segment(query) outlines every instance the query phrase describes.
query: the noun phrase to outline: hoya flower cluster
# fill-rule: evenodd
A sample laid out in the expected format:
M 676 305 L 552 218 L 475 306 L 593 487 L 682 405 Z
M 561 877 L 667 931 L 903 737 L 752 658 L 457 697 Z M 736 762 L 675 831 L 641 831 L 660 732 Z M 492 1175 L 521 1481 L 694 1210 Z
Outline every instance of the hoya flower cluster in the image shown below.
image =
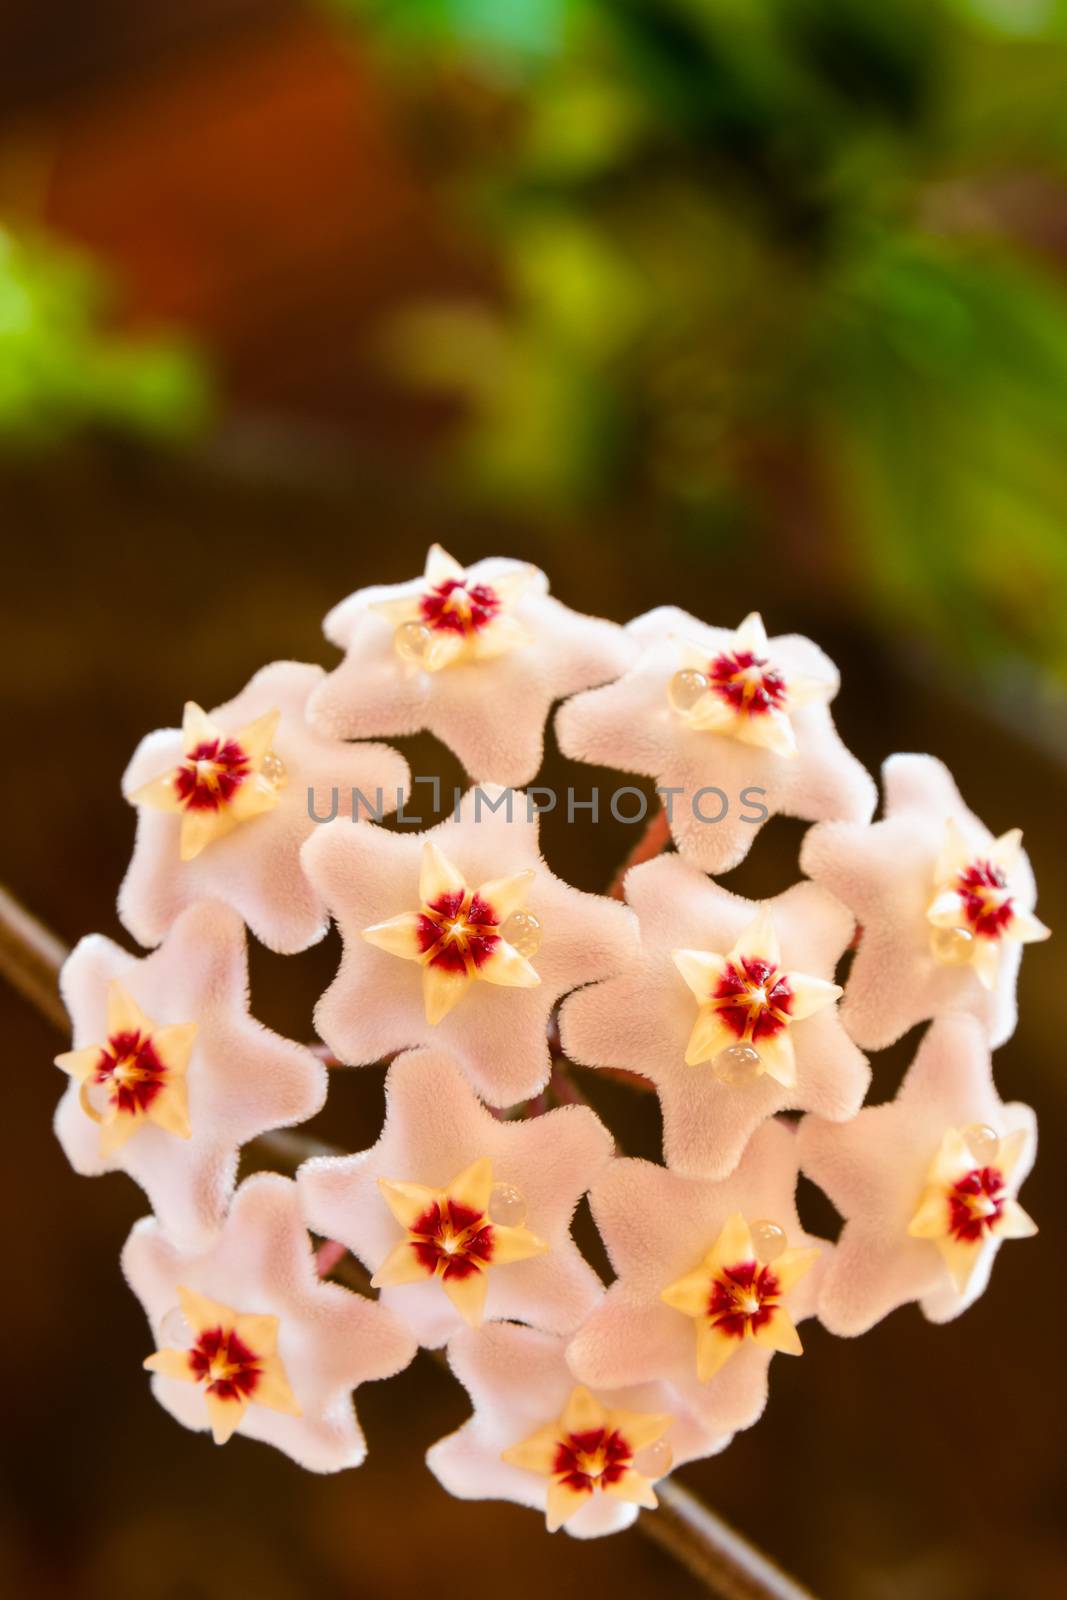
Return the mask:
M 985 1287 L 1000 1241 L 1035 1231 L 1016 1194 L 1035 1157 L 1034 1114 L 997 1098 L 989 1053 L 1012 1032 L 1021 945 L 1045 937 L 1018 832 L 992 839 L 933 757 L 894 756 L 884 770 L 884 819 L 872 823 L 876 787 L 833 728 L 834 665 L 803 637 L 769 638 L 755 613 L 734 631 L 661 609 L 621 627 L 567 610 L 534 567 L 493 559 L 465 570 L 435 546 L 421 579 L 355 593 L 328 615 L 326 633 L 345 653 L 336 670 L 275 662 L 215 711 L 187 704 L 181 728 L 149 734 L 132 758 L 123 787 L 138 815 L 136 849 L 118 900 L 124 925 L 150 952 L 136 957 L 99 935 L 81 940 L 62 973 L 74 1034 L 55 1128 L 72 1165 L 87 1175 L 121 1167 L 144 1188 L 153 1213 L 132 1230 L 122 1265 L 151 1325 L 145 1362 L 158 1400 L 186 1427 L 264 1439 L 315 1472 L 359 1465 L 365 1451 L 351 1392 L 406 1366 L 419 1346 L 440 1349 L 472 1399 L 471 1419 L 428 1452 L 431 1471 L 457 1497 L 514 1499 L 582 1537 L 630 1524 L 672 1466 L 720 1451 L 761 1416 L 774 1354 L 801 1355 L 805 1319 L 854 1335 L 910 1300 L 936 1321 L 957 1316 Z M 549 871 L 538 849 L 539 810 L 520 787 L 538 776 L 547 715 L 560 699 L 556 733 L 567 755 L 655 779 L 676 849 L 630 869 L 620 899 L 577 891 Z M 235 1183 L 241 1146 L 320 1110 L 331 1070 L 387 1062 L 383 1131 L 370 1149 Z M 344 940 L 340 969 L 314 1011 L 325 1052 L 272 1034 L 249 1015 L 245 930 L 281 953 L 299 952 L 323 937 L 332 918 Z M 641 1075 L 660 1096 L 665 1164 L 627 1159 L 552 1054 L 557 1037 L 570 1063 Z M 473 784 L 448 819 L 421 832 L 385 824 L 414 787 L 405 760 L 379 739 L 429 729 L 457 753 Z M 813 822 L 802 851 L 803 880 L 762 904 L 733 895 L 710 875 L 737 865 L 776 812 Z M 928 1028 L 896 1100 L 864 1108 L 871 1075 L 866 1056 L 922 1022 Z M 845 1220 L 837 1242 L 811 1237 L 796 1211 L 799 1173 L 821 1186 Z M 573 1212 L 586 1194 L 616 1276 L 606 1288 L 571 1237 Z M 377 1299 L 319 1276 L 313 1235 L 362 1262 Z

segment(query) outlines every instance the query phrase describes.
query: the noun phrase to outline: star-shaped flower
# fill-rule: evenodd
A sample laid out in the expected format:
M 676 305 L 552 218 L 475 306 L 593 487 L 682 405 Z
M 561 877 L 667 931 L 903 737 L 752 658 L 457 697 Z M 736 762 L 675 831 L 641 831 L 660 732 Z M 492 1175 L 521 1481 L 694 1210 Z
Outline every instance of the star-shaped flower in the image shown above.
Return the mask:
M 87 1176 L 121 1168 L 143 1187 L 162 1222 L 176 1239 L 197 1245 L 219 1228 L 234 1187 L 239 1147 L 264 1131 L 304 1121 L 320 1109 L 326 1096 L 326 1069 L 309 1049 L 270 1032 L 249 1015 L 245 932 L 238 913 L 216 902 L 201 902 L 181 914 L 159 949 L 140 960 L 98 934 L 81 940 L 62 969 L 61 987 L 73 1024 L 75 1048 L 56 1061 L 72 1078 L 56 1112 L 56 1133 L 74 1169 Z
M 348 744 L 316 734 L 304 717 L 309 697 L 325 675 L 318 666 L 281 661 L 261 669 L 235 699 L 207 715 L 192 703 L 187 704 L 183 730 L 159 730 L 142 740 L 123 778 L 124 794 L 138 809 L 137 842 L 119 898 L 120 916 L 131 933 L 144 945 L 157 945 L 180 911 L 199 899 L 218 899 L 236 908 L 259 939 L 282 954 L 300 951 L 323 937 L 329 924 L 325 909 L 300 867 L 299 850 L 317 825 L 313 817 L 350 816 L 355 803 L 361 815 L 393 812 L 409 786 L 408 765 L 398 753 L 380 744 Z
M 885 819 L 866 827 L 826 822 L 808 832 L 800 857 L 804 870 L 849 906 L 864 929 L 841 1005 L 842 1017 L 852 1036 L 865 1048 L 885 1048 L 919 1022 L 954 1011 L 968 1011 L 983 1023 L 994 1047 L 1004 1042 L 1015 1028 L 1015 991 L 1023 944 L 1048 937 L 1048 931 L 1032 913 L 1036 886 L 1017 829 L 996 840 L 965 806 L 946 767 L 928 755 L 894 755 L 884 765 Z
M 107 987 L 106 1037 L 101 1043 L 59 1055 L 55 1063 L 79 1084 L 78 1099 L 84 1113 L 100 1126 L 100 1152 L 106 1159 L 150 1121 L 179 1138 L 190 1139 L 186 1074 L 198 1026 L 195 1022 L 157 1026 L 116 979 Z
M 781 1123 L 767 1122 L 754 1134 L 734 1175 L 720 1182 L 688 1178 L 641 1160 L 617 1160 L 590 1193 L 591 1206 L 618 1278 L 572 1341 L 567 1354 L 577 1379 L 595 1388 L 657 1380 L 670 1384 L 706 1431 L 722 1436 L 754 1424 L 765 1406 L 769 1363 L 775 1348 L 800 1353 L 794 1325 L 814 1311 L 819 1271 L 809 1271 L 824 1243 L 805 1234 L 796 1213 L 797 1150 L 794 1131 Z
M 334 822 L 320 829 L 304 848 L 305 870 L 337 919 L 345 944 L 339 974 L 316 1008 L 316 1026 L 332 1051 L 345 1061 L 366 1065 L 417 1043 L 439 1045 L 455 1055 L 478 1093 L 492 1105 L 509 1105 L 537 1093 L 546 1083 L 551 1063 L 544 1030 L 555 1001 L 574 986 L 606 976 L 625 963 L 637 940 L 632 913 L 606 897 L 579 892 L 552 875 L 539 854 L 537 818 L 523 794 L 488 786 L 464 796 L 458 813 L 426 833 L 394 833 L 375 826 Z
M 363 930 L 364 940 L 389 954 L 420 963 L 426 1023 L 436 1025 L 463 998 L 472 982 L 479 980 L 506 987 L 533 988 L 542 980 L 518 946 L 534 927 L 524 906 L 535 873 L 531 868 L 471 888 L 432 838 L 424 842 L 418 884 L 419 910 L 405 912 Z
M 427 728 L 453 750 L 473 779 L 516 785 L 530 782 L 541 765 L 545 720 L 553 701 L 616 676 L 630 660 L 631 645 L 619 626 L 572 611 L 549 596 L 546 575 L 530 565 L 495 557 L 465 570 L 436 545 L 429 552 L 424 577 L 404 584 L 359 590 L 326 617 L 325 635 L 347 653 L 344 660 L 313 695 L 308 716 L 321 731 L 343 738 L 411 734 Z
M 665 1157 L 670 1166 L 690 1176 L 723 1177 L 733 1170 L 754 1130 L 769 1116 L 783 1109 L 810 1109 L 837 1120 L 856 1114 L 871 1078 L 867 1062 L 837 1021 L 832 974 L 853 933 L 853 918 L 830 894 L 806 882 L 761 905 L 730 894 L 673 853 L 631 869 L 625 880 L 626 895 L 640 922 L 640 949 L 617 976 L 580 990 L 566 1000 L 559 1016 L 563 1048 L 575 1062 L 641 1073 L 657 1086 L 662 1107 Z
M 237 1191 L 221 1234 L 204 1253 L 191 1253 L 174 1243 L 154 1217 L 136 1224 L 122 1253 L 123 1272 L 147 1314 L 158 1348 L 144 1363 L 153 1373 L 154 1396 L 184 1427 L 211 1431 L 219 1444 L 235 1432 L 274 1445 L 310 1471 L 329 1472 L 361 1464 L 367 1450 L 352 1407 L 351 1392 L 360 1383 L 392 1376 L 411 1362 L 416 1346 L 399 1320 L 379 1304 L 318 1278 L 295 1184 L 271 1173 L 248 1178 Z
M 994 1089 L 989 1052 L 980 1023 L 959 1013 L 932 1023 L 894 1102 L 866 1108 L 849 1124 L 829 1124 L 811 1116 L 802 1122 L 798 1137 L 802 1168 L 827 1194 L 846 1222 L 820 1286 L 818 1314 L 829 1331 L 843 1336 L 863 1333 L 898 1306 L 916 1300 L 929 1320 L 942 1323 L 960 1314 L 985 1290 L 1000 1239 L 1022 1237 L 1036 1230 L 1014 1199 L 1032 1165 L 1036 1148 L 1035 1114 L 1025 1104 L 1002 1105 Z
M 794 635 L 768 640 L 755 613 L 735 632 L 706 626 L 677 608 L 662 607 L 632 621 L 626 631 L 641 652 L 632 668 L 616 682 L 570 699 L 557 714 L 557 734 L 562 751 L 571 758 L 652 776 L 663 793 L 676 846 L 706 872 L 728 871 L 745 857 L 762 823 L 777 813 L 813 820 L 833 817 L 865 822 L 874 810 L 875 790 L 869 775 L 843 746 L 827 708 L 838 687 L 837 669 L 811 641 Z
M 315 1231 L 341 1242 L 364 1262 L 382 1289 L 381 1299 L 407 1321 L 423 1345 L 440 1346 L 467 1322 L 476 1324 L 484 1317 L 525 1321 L 559 1334 L 573 1331 L 601 1297 L 602 1286 L 575 1246 L 568 1230 L 577 1202 L 611 1160 L 612 1137 L 588 1107 L 566 1107 L 523 1121 L 499 1121 L 482 1106 L 454 1061 L 441 1051 L 419 1050 L 397 1057 L 386 1076 L 386 1120 L 380 1140 L 371 1149 L 351 1157 L 313 1159 L 297 1175 L 309 1224 Z
M 260 1313 L 242 1313 L 180 1285 L 177 1289 L 178 1310 L 191 1336 L 190 1343 L 161 1348 L 145 1359 L 144 1368 L 174 1380 L 196 1384 L 202 1388 L 209 1423 L 216 1444 L 225 1444 L 243 1421 L 250 1403 L 298 1418 L 301 1414 L 277 1349 L 279 1317 Z M 168 1337 L 168 1327 L 178 1325 L 174 1317 L 167 1327 L 161 1327 L 161 1337 Z
M 679 1464 L 724 1449 L 729 1437 L 710 1437 L 683 1408 L 677 1395 L 658 1382 L 597 1393 L 577 1384 L 566 1363 L 563 1339 L 528 1328 L 504 1324 L 461 1332 L 447 1347 L 452 1370 L 471 1395 L 474 1413 L 458 1431 L 431 1447 L 426 1462 L 448 1492 L 462 1499 L 507 1499 L 545 1512 L 549 1531 L 562 1526 L 575 1537 L 595 1537 L 631 1526 L 641 1506 L 655 1507 L 654 1483 Z

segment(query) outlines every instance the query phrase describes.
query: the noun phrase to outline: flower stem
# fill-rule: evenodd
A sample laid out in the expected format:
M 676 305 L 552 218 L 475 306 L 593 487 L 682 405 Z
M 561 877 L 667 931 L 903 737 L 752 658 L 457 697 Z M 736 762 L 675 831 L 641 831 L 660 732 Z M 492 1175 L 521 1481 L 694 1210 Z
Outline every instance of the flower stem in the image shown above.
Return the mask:
M 663 852 L 670 843 L 670 827 L 665 809 L 660 805 L 652 814 L 641 837 L 619 868 L 607 891 L 610 896 L 620 900 L 624 899 L 624 879 L 631 868 L 653 858 Z

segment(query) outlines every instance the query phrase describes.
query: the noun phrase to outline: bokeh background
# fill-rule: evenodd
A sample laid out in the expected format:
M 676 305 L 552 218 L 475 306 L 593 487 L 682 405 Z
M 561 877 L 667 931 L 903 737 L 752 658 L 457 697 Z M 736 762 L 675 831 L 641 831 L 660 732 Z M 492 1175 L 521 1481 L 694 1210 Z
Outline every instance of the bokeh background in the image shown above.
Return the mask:
M 333 660 L 318 631 L 325 609 L 357 585 L 412 576 L 432 538 L 467 560 L 498 551 L 535 559 L 567 603 L 619 619 L 670 601 L 727 624 L 758 606 L 773 630 L 812 633 L 843 666 L 838 725 L 873 771 L 894 748 L 937 752 L 993 829 L 1024 825 L 1049 924 L 1067 930 L 1062 830 L 1067 746 L 1067 4 L 1058 0 L 648 0 L 88 0 L 9 0 L 0 17 L 0 682 L 5 754 L 0 793 L 2 876 L 69 941 L 93 928 L 120 937 L 113 901 L 133 832 L 117 777 L 143 731 L 174 722 L 185 697 L 218 704 L 270 658 Z M 121 1175 L 90 1183 L 72 1176 L 50 1134 L 57 1039 L 5 991 L 4 1470 L 0 1581 L 33 1600 L 210 1600 L 463 1594 L 698 1594 L 697 1587 L 636 1532 L 588 1546 L 545 1534 L 519 1507 L 452 1502 L 422 1468 L 422 1450 L 466 1415 L 466 1397 L 424 1359 L 393 1383 L 360 1391 L 371 1456 L 360 1472 L 319 1480 L 239 1437 L 224 1452 L 179 1429 L 151 1402 L 140 1364 L 149 1338 L 115 1259 L 144 1199 Z M 829 1600 L 1053 1600 L 1067 1592 L 1062 1523 L 1063 1138 L 1067 999 L 1056 941 L 1026 957 L 1020 1030 L 996 1060 L 1001 1092 L 1039 1107 L 1045 1154 L 1024 1196 L 1043 1233 L 1002 1253 L 989 1294 L 960 1321 L 935 1331 L 910 1307 L 854 1343 L 807 1329 L 803 1360 L 776 1362 L 765 1420 L 685 1480 Z M 254 951 L 253 1001 L 262 1019 L 299 1038 L 338 958 L 334 941 L 288 962 Z M 545 819 L 549 862 L 581 887 L 602 888 L 633 833 Z M 381 1112 L 381 1072 L 338 1073 L 319 1130 L 352 1149 L 374 1140 Z M 581 1082 L 631 1152 L 657 1154 L 655 1100 L 584 1072 Z M 729 886 L 766 894 L 792 881 L 801 827 L 776 820 Z M 875 1059 L 875 1097 L 891 1096 L 916 1039 Z M 402 742 L 421 768 L 459 779 L 448 753 L 422 739 Z M 545 780 L 584 787 L 598 776 L 549 752 Z

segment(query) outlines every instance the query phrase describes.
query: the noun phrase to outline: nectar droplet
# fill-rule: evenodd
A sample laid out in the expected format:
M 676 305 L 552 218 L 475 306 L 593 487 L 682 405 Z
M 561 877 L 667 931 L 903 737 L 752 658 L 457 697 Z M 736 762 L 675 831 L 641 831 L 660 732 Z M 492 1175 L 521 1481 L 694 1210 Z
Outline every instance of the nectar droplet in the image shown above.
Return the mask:
M 763 1219 L 752 1223 L 750 1227 L 750 1233 L 755 1251 L 759 1260 L 764 1263 L 768 1263 L 780 1256 L 787 1247 L 788 1242 L 785 1229 L 775 1221 Z
M 968 930 L 961 928 L 933 928 L 931 935 L 931 950 L 936 959 L 948 965 L 962 965 L 970 962 L 974 947 L 974 937 Z
M 81 1083 L 79 1094 L 80 1103 L 87 1116 L 95 1122 L 100 1123 L 107 1117 L 111 1109 L 111 1089 L 109 1081 L 100 1079 L 94 1074 Z
M 673 1464 L 673 1452 L 667 1439 L 661 1438 L 646 1445 L 636 1453 L 633 1459 L 633 1469 L 639 1474 L 649 1480 L 655 1480 L 667 1475 Z
M 396 630 L 394 636 L 394 646 L 397 654 L 404 660 L 412 664 L 421 665 L 425 663 L 433 643 L 433 632 L 427 625 L 416 621 L 409 621 L 400 625 Z
M 982 1166 L 988 1165 L 997 1158 L 1000 1146 L 1000 1139 L 995 1129 L 987 1124 L 971 1124 L 963 1130 L 963 1136 L 972 1157 Z
M 288 772 L 284 761 L 273 750 L 269 750 L 264 757 L 260 769 L 263 777 L 276 788 L 284 787 L 288 779 Z
M 684 715 L 691 711 L 709 690 L 709 681 L 705 674 L 692 668 L 686 668 L 675 673 L 669 683 L 667 693 L 668 700 L 674 710 Z
M 161 1348 L 186 1349 L 191 1348 L 195 1341 L 195 1335 L 180 1306 L 176 1305 L 170 1308 L 161 1319 L 158 1330 Z
M 489 1202 L 488 1215 L 491 1222 L 503 1227 L 523 1227 L 527 1214 L 527 1204 L 522 1191 L 514 1185 L 506 1182 L 497 1182 L 492 1185 Z
M 738 1043 L 730 1046 L 719 1052 L 712 1061 L 712 1070 L 717 1079 L 724 1084 L 734 1086 L 753 1081 L 761 1072 L 761 1063 L 758 1051 L 750 1045 Z
M 511 913 L 500 927 L 500 934 L 519 954 L 527 958 L 536 954 L 540 947 L 542 939 L 542 926 L 538 918 L 530 912 L 523 910 L 518 910 Z

